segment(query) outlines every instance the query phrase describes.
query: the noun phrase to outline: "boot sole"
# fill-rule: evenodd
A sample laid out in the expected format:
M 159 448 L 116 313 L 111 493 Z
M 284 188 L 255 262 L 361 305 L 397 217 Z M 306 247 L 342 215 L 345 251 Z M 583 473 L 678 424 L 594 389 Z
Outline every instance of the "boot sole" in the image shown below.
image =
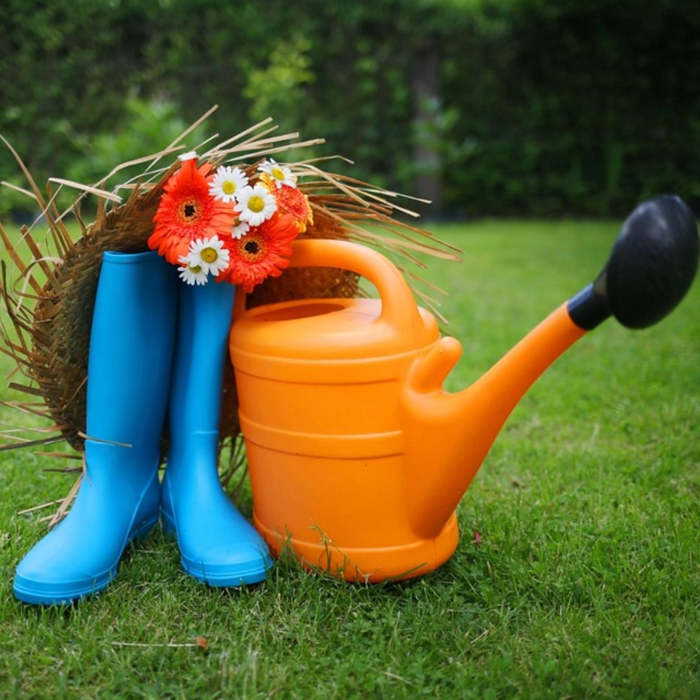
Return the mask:
M 237 587 L 259 583 L 265 580 L 271 564 L 270 560 L 247 565 L 207 567 L 203 562 L 197 562 L 188 558 L 181 554 L 181 565 L 185 572 L 193 577 L 201 583 L 205 583 L 213 587 Z M 165 510 L 161 509 L 163 532 L 177 540 L 177 534 L 173 518 Z
M 117 576 L 119 561 L 111 569 L 91 579 L 87 582 L 73 582 L 49 584 L 38 583 L 34 581 L 16 576 L 13 587 L 14 594 L 17 599 L 26 603 L 44 605 L 68 605 L 89 595 L 99 593 Z M 135 526 L 131 532 L 122 551 L 122 555 L 131 542 L 144 538 L 156 524 L 158 520 L 157 516 Z

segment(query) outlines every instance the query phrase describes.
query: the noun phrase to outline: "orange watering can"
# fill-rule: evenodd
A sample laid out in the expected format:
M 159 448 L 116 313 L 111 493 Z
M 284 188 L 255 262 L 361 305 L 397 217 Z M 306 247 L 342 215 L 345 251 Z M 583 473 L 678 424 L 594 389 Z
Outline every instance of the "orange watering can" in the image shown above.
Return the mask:
M 410 289 L 394 265 L 375 251 L 345 241 L 305 240 L 296 242 L 291 265 L 334 267 L 357 272 L 375 284 L 381 299 L 304 299 L 245 309 L 245 296 L 238 295 L 230 339 L 230 351 L 237 383 L 240 423 L 245 440 L 254 500 L 254 524 L 276 554 L 288 543 L 304 566 L 321 568 L 349 580 L 376 581 L 414 577 L 432 571 L 448 559 L 459 543 L 455 508 L 480 466 L 501 426 L 527 388 L 564 350 L 611 314 L 628 327 L 639 328 L 653 324 L 675 307 L 692 283 L 698 260 L 698 232 L 692 213 L 679 197 L 665 196 L 643 203 L 626 220 L 606 266 L 596 280 L 545 319 L 472 386 L 453 395 L 442 390 L 442 382 L 458 359 L 462 348 L 455 338 L 441 337 L 433 315 L 416 306 Z

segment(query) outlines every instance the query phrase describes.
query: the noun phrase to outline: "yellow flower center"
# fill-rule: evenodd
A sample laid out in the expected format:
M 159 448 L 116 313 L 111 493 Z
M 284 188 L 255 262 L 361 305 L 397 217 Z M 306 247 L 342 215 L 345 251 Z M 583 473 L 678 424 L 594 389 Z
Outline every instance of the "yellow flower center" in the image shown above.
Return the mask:
M 202 270 L 201 266 L 199 265 L 195 265 L 193 266 L 189 266 L 189 270 L 193 273 L 195 274 L 199 274 Z
M 285 175 L 282 169 L 278 167 L 273 167 L 270 172 L 273 177 L 279 180 L 283 180 L 285 179 Z
M 202 249 L 200 253 L 201 258 L 206 262 L 210 264 L 214 262 L 218 259 L 218 253 L 216 249 L 211 247 L 207 247 Z
M 264 208 L 264 202 L 263 198 L 259 195 L 254 195 L 249 198 L 247 207 L 252 211 L 256 213 L 261 212 Z
M 232 181 L 229 180 L 222 183 L 222 190 L 224 194 L 229 195 L 233 194 L 236 189 L 236 184 Z

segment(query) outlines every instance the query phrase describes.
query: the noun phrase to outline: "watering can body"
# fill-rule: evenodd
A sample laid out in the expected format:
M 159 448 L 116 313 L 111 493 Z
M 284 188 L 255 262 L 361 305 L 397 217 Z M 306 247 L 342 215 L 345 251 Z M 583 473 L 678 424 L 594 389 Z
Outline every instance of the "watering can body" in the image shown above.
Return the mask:
M 422 485 L 406 480 L 404 436 L 400 402 L 401 388 L 415 359 L 427 353 L 441 337 L 433 315 L 416 307 L 410 291 L 396 269 L 379 254 L 351 244 L 327 241 L 302 241 L 295 250 L 293 265 L 320 264 L 357 271 L 375 282 L 383 299 L 320 299 L 289 301 L 245 310 L 237 308 L 229 343 L 239 398 L 239 419 L 245 440 L 254 501 L 254 524 L 277 554 L 287 543 L 302 563 L 353 580 L 375 582 L 389 578 L 398 579 L 426 574 L 447 560 L 458 544 L 458 529 L 454 512 L 437 532 L 426 536 L 416 533 L 409 510 L 409 491 Z

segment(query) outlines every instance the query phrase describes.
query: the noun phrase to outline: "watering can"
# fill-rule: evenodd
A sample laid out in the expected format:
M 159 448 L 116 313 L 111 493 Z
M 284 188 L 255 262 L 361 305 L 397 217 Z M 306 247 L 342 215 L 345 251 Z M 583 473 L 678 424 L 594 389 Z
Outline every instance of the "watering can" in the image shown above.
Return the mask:
M 642 328 L 657 322 L 678 304 L 692 282 L 698 262 L 698 232 L 692 212 L 679 197 L 667 195 L 642 203 L 625 221 L 608 261 L 596 280 L 554 311 L 469 388 L 457 393 L 445 393 L 441 384 L 462 353 L 458 340 L 440 335 L 435 317 L 415 304 L 411 290 L 394 264 L 377 252 L 349 242 L 333 240 L 297 240 L 291 260 L 292 266 L 324 266 L 353 271 L 375 283 L 380 299 L 302 299 L 245 309 L 245 295 L 238 295 L 230 338 L 230 352 L 237 384 L 240 424 L 245 441 L 254 502 L 254 524 L 276 554 L 288 545 L 303 565 L 352 580 L 369 582 L 415 577 L 432 571 L 450 557 L 458 544 L 457 506 L 510 412 L 535 379 L 567 348 L 611 314 L 627 327 Z

